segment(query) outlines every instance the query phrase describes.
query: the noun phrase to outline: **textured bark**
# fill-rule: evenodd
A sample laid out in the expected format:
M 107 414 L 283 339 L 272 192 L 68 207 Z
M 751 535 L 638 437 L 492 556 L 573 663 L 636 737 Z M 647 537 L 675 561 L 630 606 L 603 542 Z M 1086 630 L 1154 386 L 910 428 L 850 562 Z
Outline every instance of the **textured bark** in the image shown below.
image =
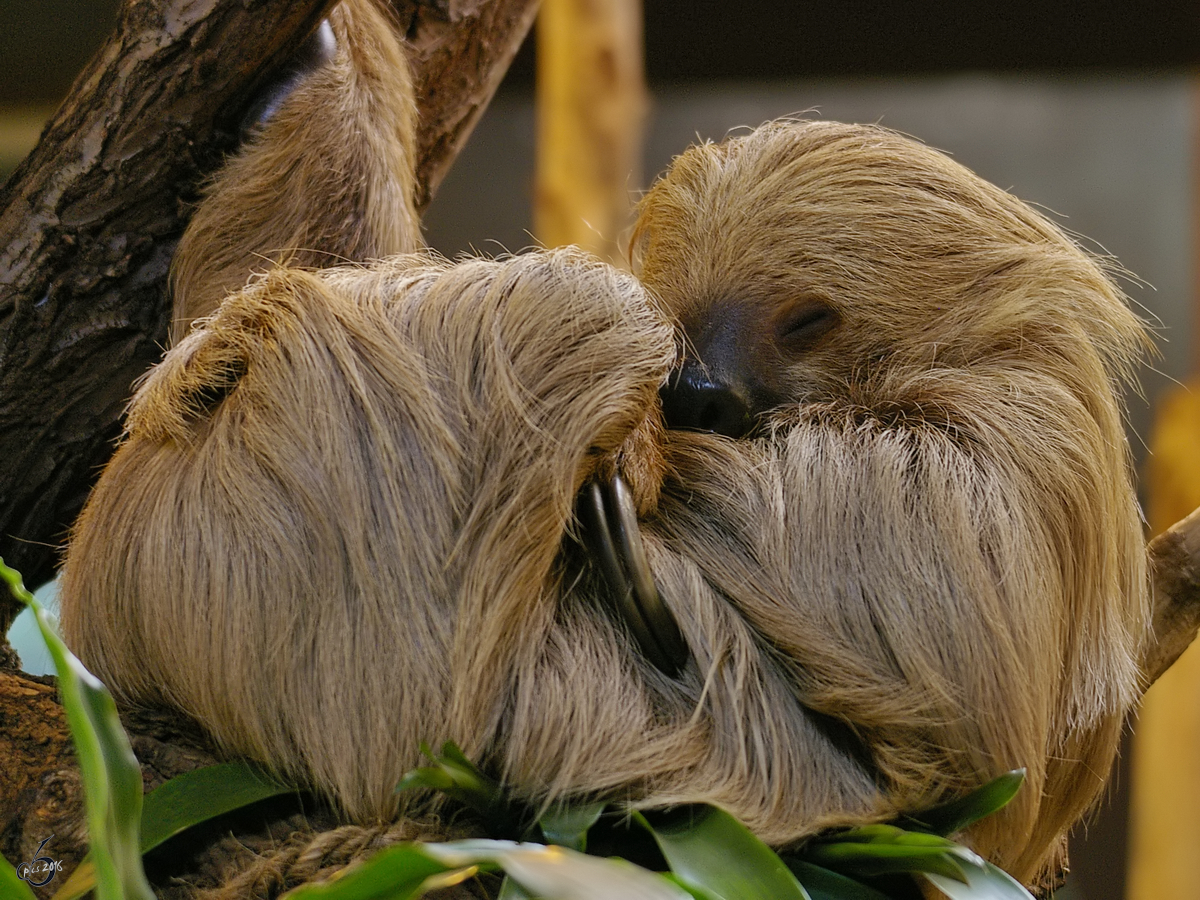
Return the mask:
M 423 2 L 392 0 L 397 18 L 414 53 L 419 126 L 417 159 L 418 207 L 423 212 L 490 101 L 531 26 L 540 0 L 430 0 Z
M 0 460 L 0 555 L 35 585 L 51 577 L 66 530 L 80 509 L 119 432 L 119 418 L 134 381 L 162 354 L 169 312 L 165 287 L 168 264 L 201 183 L 236 145 L 238 125 L 254 93 L 336 0 L 126 0 L 115 32 L 82 74 L 34 150 L 0 192 Z M 496 89 L 532 20 L 537 0 L 394 0 L 395 13 L 413 45 L 422 119 L 418 170 L 424 206 Z M 19 606 L 0 591 L 0 667 L 11 662 L 3 636 Z
M 168 314 L 164 288 L 165 270 L 199 183 L 235 145 L 238 122 L 256 85 L 322 17 L 335 0 L 223 2 L 219 0 L 172 0 L 162 3 L 127 1 L 119 13 L 118 27 L 79 78 L 32 153 L 13 174 L 0 197 L 0 460 L 0 554 L 34 585 L 49 576 L 55 561 L 54 547 L 81 506 L 98 467 L 106 462 L 132 382 L 160 356 Z M 5 630 L 14 608 L 6 599 L 0 621 Z
M 1154 597 L 1153 639 L 1147 645 L 1142 666 L 1146 687 L 1154 683 L 1191 644 L 1200 628 L 1200 508 L 1151 542 L 1149 549 Z

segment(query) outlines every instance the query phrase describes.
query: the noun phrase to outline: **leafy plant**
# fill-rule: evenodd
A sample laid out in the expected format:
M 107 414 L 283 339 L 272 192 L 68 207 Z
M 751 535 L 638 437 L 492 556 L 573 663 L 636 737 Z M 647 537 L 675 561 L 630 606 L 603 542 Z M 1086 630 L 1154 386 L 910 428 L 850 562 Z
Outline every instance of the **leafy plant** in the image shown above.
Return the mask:
M 35 619 L 54 661 L 59 681 L 59 688 L 81 771 L 98 900 L 150 900 L 154 897 L 142 869 L 139 839 L 142 803 L 141 771 L 117 714 L 114 700 L 101 683 L 72 655 L 51 627 L 40 605 L 25 587 L 19 573 L 0 562 L 0 574 L 14 596 L 32 608 Z

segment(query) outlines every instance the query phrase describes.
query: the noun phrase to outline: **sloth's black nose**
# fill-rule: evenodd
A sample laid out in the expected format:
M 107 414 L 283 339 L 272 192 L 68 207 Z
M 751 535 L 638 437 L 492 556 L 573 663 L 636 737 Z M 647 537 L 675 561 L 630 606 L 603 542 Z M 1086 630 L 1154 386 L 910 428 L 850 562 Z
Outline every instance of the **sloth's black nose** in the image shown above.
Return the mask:
M 711 376 L 700 363 L 689 359 L 672 375 L 660 391 L 665 421 L 668 428 L 712 432 L 734 438 L 743 437 L 752 430 L 755 421 L 750 404 L 736 389 Z

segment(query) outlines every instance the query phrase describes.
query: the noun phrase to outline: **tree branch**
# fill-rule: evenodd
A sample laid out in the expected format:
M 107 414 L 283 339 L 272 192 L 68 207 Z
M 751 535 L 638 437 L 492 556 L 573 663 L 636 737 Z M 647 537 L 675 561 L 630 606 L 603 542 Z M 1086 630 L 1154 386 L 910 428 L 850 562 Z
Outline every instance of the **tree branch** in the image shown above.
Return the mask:
M 423 212 L 494 94 L 535 19 L 540 0 L 432 0 L 422 3 L 393 0 L 396 16 L 414 53 L 419 128 L 417 161 L 418 209 Z
M 1142 667 L 1147 688 L 1157 680 L 1191 644 L 1200 628 L 1200 508 L 1186 518 L 1177 523 L 1150 543 L 1149 551 L 1153 596 L 1153 636 L 1145 648 Z

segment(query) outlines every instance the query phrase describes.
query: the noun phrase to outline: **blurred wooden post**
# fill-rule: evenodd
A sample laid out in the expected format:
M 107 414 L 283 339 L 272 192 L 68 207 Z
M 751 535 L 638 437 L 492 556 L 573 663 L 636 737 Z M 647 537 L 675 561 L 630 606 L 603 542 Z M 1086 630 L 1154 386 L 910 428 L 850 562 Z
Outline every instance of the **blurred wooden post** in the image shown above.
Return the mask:
M 1127 900 L 1192 900 L 1200 895 L 1200 641 L 1196 642 L 1147 692 L 1135 725 L 1132 762 Z M 1171 391 L 1159 402 L 1150 442 L 1146 478 L 1147 516 L 1153 537 L 1200 506 L 1200 377 L 1193 376 L 1189 383 Z M 1200 372 L 1200 80 L 1193 87 L 1192 181 L 1193 311 L 1193 373 Z
M 546 246 L 578 245 L 614 263 L 624 258 L 619 242 L 629 222 L 631 192 L 639 189 L 642 127 L 647 105 L 644 81 L 641 0 L 543 0 L 537 24 L 538 53 L 537 90 L 538 141 L 534 211 L 535 237 Z

